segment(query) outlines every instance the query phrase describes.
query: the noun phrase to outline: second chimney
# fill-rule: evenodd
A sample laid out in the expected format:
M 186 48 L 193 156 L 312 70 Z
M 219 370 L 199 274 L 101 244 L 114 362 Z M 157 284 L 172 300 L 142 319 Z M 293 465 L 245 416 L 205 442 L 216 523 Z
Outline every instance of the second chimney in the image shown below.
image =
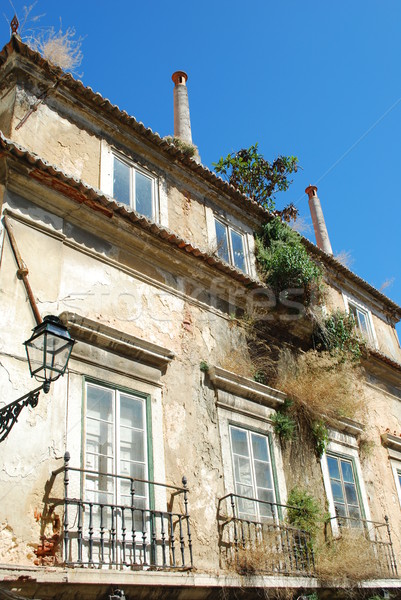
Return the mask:
M 190 115 L 189 107 L 188 94 L 186 83 L 188 76 L 184 71 L 177 71 L 172 74 L 172 79 L 175 85 L 174 90 L 174 136 L 180 139 L 185 143 L 193 145 L 192 139 Z M 198 162 L 200 162 L 200 158 L 197 151 L 194 158 Z
M 316 243 L 319 248 L 328 254 L 332 255 L 333 253 L 321 205 L 320 201 L 317 195 L 317 187 L 310 185 L 305 190 L 305 191 L 309 198 L 309 205 L 316 239 Z

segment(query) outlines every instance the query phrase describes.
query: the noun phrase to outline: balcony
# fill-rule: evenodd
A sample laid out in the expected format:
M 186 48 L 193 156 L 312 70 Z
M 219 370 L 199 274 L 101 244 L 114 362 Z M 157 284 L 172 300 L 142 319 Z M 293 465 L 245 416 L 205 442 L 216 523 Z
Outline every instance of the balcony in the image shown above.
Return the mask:
M 235 569 L 239 573 L 245 575 L 259 574 L 274 575 L 310 576 L 315 573 L 315 563 L 310 534 L 283 522 L 283 516 L 289 507 L 285 505 L 258 500 L 236 494 L 230 493 L 219 500 L 218 513 L 220 545 L 224 566 Z M 249 518 L 240 515 L 247 511 Z
M 56 563 L 71 567 L 112 568 L 138 570 L 190 570 L 193 564 L 190 522 L 188 508 L 188 490 L 185 477 L 181 487 L 145 480 L 76 468 L 69 466 L 70 454 L 66 453 L 64 459 L 64 466 L 53 472 L 52 490 L 61 489 L 61 475 L 63 475 L 63 498 L 49 498 L 50 502 L 63 507 L 62 537 L 60 553 L 63 557 L 56 557 Z M 98 489 L 83 495 L 84 481 L 89 479 L 97 482 Z M 110 494 L 106 490 L 119 490 L 120 503 L 106 501 Z M 46 544 L 42 539 L 42 547 Z
M 357 561 L 355 565 L 345 565 L 343 569 L 346 573 L 348 567 L 352 569 L 357 568 L 361 578 L 373 578 L 398 578 L 398 571 L 392 541 L 388 516 L 384 516 L 384 522 L 377 522 L 364 519 L 341 516 L 337 515 L 326 522 L 324 534 L 326 546 L 333 549 L 332 562 L 336 562 L 338 555 L 344 562 L 344 555 L 348 553 L 348 548 L 353 547 L 357 554 Z

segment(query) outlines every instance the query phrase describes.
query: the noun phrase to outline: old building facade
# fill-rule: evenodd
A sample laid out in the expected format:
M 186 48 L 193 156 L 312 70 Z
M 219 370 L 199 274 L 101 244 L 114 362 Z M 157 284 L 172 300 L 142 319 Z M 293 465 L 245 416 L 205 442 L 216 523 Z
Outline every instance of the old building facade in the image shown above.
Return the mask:
M 43 598 L 75 596 L 103 598 L 120 589 L 129 597 L 158 598 L 252 597 L 286 591 L 294 597 L 315 593 L 332 598 L 340 585 L 317 576 L 314 553 L 306 533 L 289 525 L 286 504 L 291 486 L 300 483 L 323 502 L 334 540 L 353 518 L 369 541 L 382 570 L 355 587 L 368 598 L 383 589 L 399 597 L 397 564 L 401 564 L 401 414 L 400 401 L 401 351 L 395 329 L 401 308 L 313 244 L 304 241 L 310 256 L 325 267 L 327 313 L 337 309 L 350 312 L 369 344 L 363 358 L 367 407 L 363 423 L 345 418 L 330 428 L 328 445 L 319 460 L 312 453 L 304 464 L 294 460 L 295 443 L 285 449 L 275 432 L 273 416 L 285 405 L 286 394 L 235 369 L 241 355 L 247 360 L 247 334 L 239 319 L 264 302 L 274 309 L 270 334 L 277 344 L 308 347 L 311 329 L 303 316 L 286 312 L 258 277 L 254 235 L 267 213 L 185 153 L 44 59 L 14 35 L 0 54 L 1 106 L 0 110 L 1 314 L 0 386 L 3 405 L 26 393 L 32 385 L 22 344 L 36 324 L 35 313 L 59 316 L 76 341 L 66 375 L 56 381 L 35 408 L 26 408 L 1 446 L 0 587 L 21 596 Z M 254 551 L 267 530 L 270 537 L 270 568 L 243 570 L 237 557 Z M 185 78 L 179 71 L 174 84 L 186 102 Z M 30 299 L 23 281 L 28 280 L 33 293 Z M 370 452 L 361 453 L 361 438 Z

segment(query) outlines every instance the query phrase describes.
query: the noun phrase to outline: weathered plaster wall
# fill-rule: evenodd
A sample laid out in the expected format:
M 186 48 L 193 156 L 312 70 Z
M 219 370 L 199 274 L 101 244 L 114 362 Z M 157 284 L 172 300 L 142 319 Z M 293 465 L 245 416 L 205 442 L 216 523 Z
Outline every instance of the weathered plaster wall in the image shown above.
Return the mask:
M 16 87 L 10 87 L 12 88 L 7 87 L 2 89 L 0 93 L 0 130 L 4 136 L 9 137 L 11 136 L 11 124 L 16 94 Z
M 40 156 L 66 173 L 84 181 L 94 188 L 99 188 L 100 140 L 88 131 L 80 127 L 73 121 L 51 109 L 46 101 L 40 103 L 18 130 L 16 128 L 38 100 L 36 96 L 18 86 L 16 93 L 16 100 L 12 122 L 11 139 Z

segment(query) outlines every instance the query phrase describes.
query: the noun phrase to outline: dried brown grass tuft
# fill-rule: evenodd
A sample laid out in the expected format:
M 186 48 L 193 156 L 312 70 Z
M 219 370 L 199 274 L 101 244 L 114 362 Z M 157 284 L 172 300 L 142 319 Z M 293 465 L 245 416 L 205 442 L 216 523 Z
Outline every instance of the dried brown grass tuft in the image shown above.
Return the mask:
M 27 43 L 35 50 L 42 54 L 45 59 L 64 70 L 75 73 L 82 61 L 83 56 L 81 48 L 83 37 L 76 38 L 76 28 L 70 27 L 63 31 L 61 27 L 57 30 L 53 27 L 42 29 L 26 39 Z
M 277 566 L 279 564 L 281 556 L 277 546 L 277 540 L 274 532 L 264 532 L 263 536 L 263 540 L 258 540 L 245 548 L 238 548 L 233 559 L 236 572 L 243 576 L 250 576 L 260 574 L 272 574 L 278 571 Z
M 225 354 L 223 358 L 220 362 L 221 368 L 225 369 L 231 372 L 244 377 L 253 377 L 255 370 L 253 363 L 250 358 L 246 347 L 242 348 L 244 349 L 239 350 L 235 349 L 231 349 L 229 353 Z
M 303 416 L 305 420 L 311 423 L 323 416 L 326 422 L 343 417 L 352 419 L 362 412 L 364 405 L 361 368 L 353 363 L 344 360 L 327 352 L 319 352 L 312 350 L 305 353 L 296 355 L 288 351 L 283 351 L 280 356 L 277 373 L 277 386 L 286 393 L 289 399 L 293 401 L 295 410 Z
M 316 556 L 316 571 L 317 575 L 322 581 L 344 587 L 352 587 L 365 580 L 379 578 L 385 575 L 375 554 L 373 544 L 364 536 L 362 532 L 351 528 L 349 529 L 344 528 L 342 532 L 341 538 L 332 541 L 323 545 L 317 549 Z

